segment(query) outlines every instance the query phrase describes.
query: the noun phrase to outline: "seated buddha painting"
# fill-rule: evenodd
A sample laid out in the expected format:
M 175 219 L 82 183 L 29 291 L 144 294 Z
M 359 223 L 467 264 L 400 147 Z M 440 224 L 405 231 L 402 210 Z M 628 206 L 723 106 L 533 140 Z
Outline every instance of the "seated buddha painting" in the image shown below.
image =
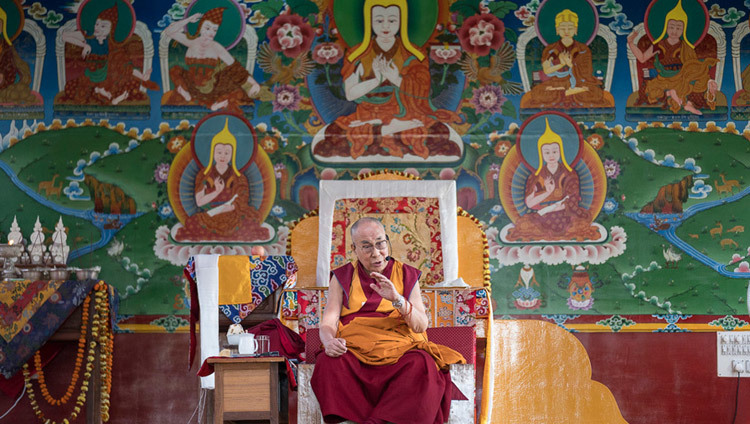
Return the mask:
M 249 243 L 270 241 L 274 236 L 274 229 L 264 222 L 269 215 L 276 192 L 275 178 L 270 160 L 263 150 L 259 148 L 253 127 L 242 117 L 230 114 L 219 113 L 208 116 L 197 124 L 190 144 L 180 150 L 171 164 L 168 179 L 168 193 L 171 206 L 179 222 L 170 231 L 171 240 L 178 243 Z
M 463 143 L 451 125 L 460 123 L 461 119 L 455 111 L 443 108 L 431 101 L 429 58 L 422 46 L 435 28 L 437 14 L 419 9 L 417 1 L 403 0 L 366 0 L 333 3 L 335 22 L 343 39 L 350 48 L 345 52 L 341 69 L 345 99 L 340 100 L 343 114 L 331 117 L 313 139 L 312 150 L 315 160 L 326 163 L 371 162 L 455 162 L 463 156 Z M 311 98 L 317 109 L 323 109 L 324 94 L 311 87 Z M 420 13 L 420 19 L 410 19 L 410 13 Z M 464 88 L 456 86 L 459 92 Z
M 706 6 L 702 0 L 653 0 L 648 8 L 642 24 L 636 26 L 627 39 L 631 76 L 634 91 L 627 100 L 626 119 L 633 121 L 681 119 L 689 120 L 704 119 L 727 119 L 727 97 L 721 93 L 721 78 L 726 45 L 724 32 L 720 25 L 710 21 Z
M 126 0 L 84 1 L 79 9 L 77 19 L 67 23 L 59 29 L 57 41 L 64 56 L 58 58 L 58 78 L 61 90 L 54 98 L 55 115 L 116 116 L 139 118 L 148 118 L 150 111 L 149 91 L 159 91 L 159 85 L 151 80 L 151 58 L 143 44 L 152 44 L 151 36 L 144 24 L 138 25 L 132 5 Z
M 498 181 L 501 204 L 513 222 L 501 230 L 500 238 L 503 243 L 511 244 L 558 243 L 592 243 L 604 241 L 608 234 L 603 226 L 593 222 L 603 205 L 606 192 L 606 176 L 599 156 L 589 144 L 584 142 L 579 128 L 570 117 L 558 112 L 548 112 L 535 115 L 525 121 L 520 130 L 516 143 L 511 149 L 502 164 Z
M 256 36 L 252 28 L 246 26 L 243 12 L 234 1 L 195 0 L 188 8 L 183 19 L 172 23 L 163 31 L 160 46 L 160 57 L 165 79 L 168 83 L 161 101 L 163 117 L 198 117 L 210 112 L 222 110 L 237 114 L 252 113 L 253 98 L 260 92 L 260 86 L 251 74 L 254 61 L 253 53 L 257 47 L 257 38 L 246 37 L 247 33 Z
M 34 63 L 33 59 L 36 55 L 36 49 L 39 44 L 31 35 L 23 31 L 25 22 L 25 16 L 18 2 L 5 0 L 0 2 L 0 30 L 2 34 L 0 41 L 0 119 L 14 119 L 43 118 L 43 100 L 37 89 L 41 80 L 32 82 L 32 65 L 39 67 L 40 63 Z
M 604 26 L 599 30 L 597 8 L 588 0 L 545 0 L 537 10 L 534 32 L 527 34 L 523 42 L 519 42 L 519 49 L 524 49 L 523 59 L 519 58 L 522 73 L 526 74 L 525 82 L 529 87 L 521 100 L 521 116 L 527 117 L 543 110 L 554 110 L 563 111 L 579 119 L 613 119 L 615 105 L 613 96 L 605 87 L 605 75 L 609 59 L 609 42 L 597 33 L 610 33 Z

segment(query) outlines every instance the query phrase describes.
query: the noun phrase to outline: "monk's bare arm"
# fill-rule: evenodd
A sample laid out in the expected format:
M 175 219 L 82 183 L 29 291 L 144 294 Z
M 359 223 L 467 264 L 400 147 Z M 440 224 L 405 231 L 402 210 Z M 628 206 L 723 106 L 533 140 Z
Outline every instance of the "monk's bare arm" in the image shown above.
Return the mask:
M 421 292 L 419 284 L 415 284 L 414 288 L 409 295 L 408 303 L 401 307 L 399 310 L 405 318 L 406 322 L 413 331 L 419 333 L 423 332 L 427 329 L 428 321 L 421 296 Z
M 346 343 L 344 339 L 336 338 L 340 315 L 343 296 L 343 291 L 341 286 L 336 277 L 332 276 L 329 284 L 326 308 L 323 315 L 319 331 L 321 341 L 324 347 L 326 355 L 333 357 L 337 357 L 343 355 L 346 351 Z

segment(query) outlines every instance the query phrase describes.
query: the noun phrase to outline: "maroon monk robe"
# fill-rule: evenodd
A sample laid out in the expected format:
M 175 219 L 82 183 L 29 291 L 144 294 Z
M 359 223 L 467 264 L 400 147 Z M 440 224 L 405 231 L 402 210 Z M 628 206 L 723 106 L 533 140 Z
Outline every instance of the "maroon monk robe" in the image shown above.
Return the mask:
M 393 365 L 368 365 L 361 362 L 349 351 L 339 357 L 331 358 L 322 351 L 318 353 L 311 383 L 326 423 L 337 423 L 347 419 L 360 423 L 441 424 L 448 420 L 453 387 L 449 371 L 438 369 L 434 359 L 426 352 L 417 348 L 408 351 Z M 370 284 L 375 282 L 359 264 L 356 269 L 367 300 L 360 310 L 341 318 L 343 326 L 356 317 L 384 317 L 390 314 L 375 311 L 383 298 L 370 288 Z M 354 267 L 351 263 L 333 271 L 344 290 L 344 306 L 348 306 Z M 403 295 L 407 298 L 419 278 L 419 270 L 404 265 Z M 392 259 L 382 273 L 390 279 L 394 264 Z

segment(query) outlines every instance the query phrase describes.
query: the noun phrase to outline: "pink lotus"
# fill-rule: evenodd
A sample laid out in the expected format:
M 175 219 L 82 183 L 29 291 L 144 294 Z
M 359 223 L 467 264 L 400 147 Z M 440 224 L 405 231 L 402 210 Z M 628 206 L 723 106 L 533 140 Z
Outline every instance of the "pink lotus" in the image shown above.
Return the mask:
M 749 265 L 747 261 L 742 261 L 744 262 L 741 262 L 738 268 L 736 268 L 734 272 L 739 273 L 750 273 L 750 263 Z
M 314 49 L 312 55 L 314 61 L 322 65 L 325 64 L 334 64 L 338 62 L 343 56 L 343 50 L 338 45 L 334 43 L 326 42 L 317 45 Z
M 528 6 L 521 6 L 519 9 L 514 12 L 514 14 L 518 19 L 522 21 L 532 16 L 532 12 L 526 7 Z
M 504 24 L 496 16 L 489 14 L 473 15 L 465 20 L 458 33 L 458 36 L 462 46 L 467 52 L 483 56 L 489 54 L 491 49 L 496 49 L 500 47 L 504 41 Z
M 432 48 L 430 52 L 430 58 L 437 64 L 454 64 L 459 60 L 461 56 L 461 52 L 458 46 L 437 46 Z
M 477 113 L 479 114 L 487 112 L 494 113 L 500 113 L 502 109 L 502 106 L 507 99 L 504 96 L 500 87 L 492 85 L 486 85 L 479 88 L 473 89 L 473 95 L 470 101 L 475 107 Z
M 301 17 L 295 14 L 281 15 L 276 18 L 268 31 L 268 35 L 270 40 L 270 46 L 272 50 L 283 53 L 286 56 L 292 58 L 296 57 L 302 52 L 309 50 L 313 40 L 314 32 L 311 26 Z
M 272 101 L 273 107 L 273 111 L 276 112 L 284 110 L 289 110 L 293 111 L 299 109 L 299 104 L 301 97 L 299 90 L 296 86 L 286 85 L 278 85 L 273 88 L 273 93 L 276 98 Z

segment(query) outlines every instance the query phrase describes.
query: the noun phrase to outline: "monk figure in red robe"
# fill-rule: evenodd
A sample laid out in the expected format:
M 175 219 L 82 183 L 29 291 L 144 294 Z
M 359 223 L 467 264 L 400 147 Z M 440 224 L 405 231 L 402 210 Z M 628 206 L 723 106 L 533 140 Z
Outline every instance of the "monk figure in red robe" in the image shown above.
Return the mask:
M 461 354 L 447 347 L 428 342 L 425 332 L 428 322 L 418 283 L 420 271 L 389 257 L 389 242 L 382 224 L 377 219 L 366 217 L 355 222 L 351 228 L 352 244 L 357 260 L 334 270 L 330 281 L 327 304 L 320 327 L 320 336 L 324 349 L 318 354 L 311 383 L 326 424 L 350 420 L 360 423 L 412 423 L 439 424 L 448 420 L 453 385 L 447 368 L 449 364 L 466 362 Z

